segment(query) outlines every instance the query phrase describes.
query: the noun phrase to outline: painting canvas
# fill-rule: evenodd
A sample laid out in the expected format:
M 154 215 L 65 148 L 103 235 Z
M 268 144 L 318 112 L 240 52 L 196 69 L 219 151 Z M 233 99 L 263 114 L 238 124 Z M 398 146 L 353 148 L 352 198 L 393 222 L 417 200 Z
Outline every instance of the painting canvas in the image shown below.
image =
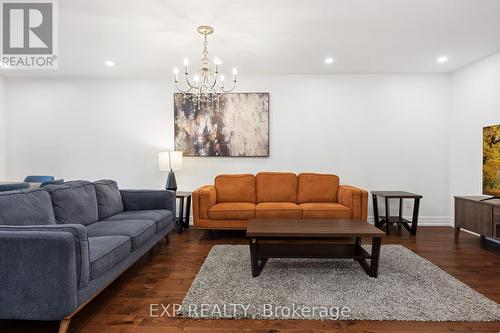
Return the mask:
M 260 157 L 269 157 L 269 93 L 231 93 L 225 94 L 215 101 L 196 102 L 184 94 L 176 93 L 174 97 L 175 139 L 175 150 L 183 151 L 184 156 Z
M 494 196 L 500 196 L 500 125 L 496 125 L 483 128 L 483 194 L 486 194 Z

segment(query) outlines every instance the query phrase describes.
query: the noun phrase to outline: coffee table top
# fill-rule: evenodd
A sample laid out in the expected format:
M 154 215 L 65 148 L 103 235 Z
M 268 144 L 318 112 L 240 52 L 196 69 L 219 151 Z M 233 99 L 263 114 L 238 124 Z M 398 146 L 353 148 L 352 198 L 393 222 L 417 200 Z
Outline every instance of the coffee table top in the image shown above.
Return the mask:
M 374 226 L 363 220 L 344 220 L 322 219 L 249 219 L 246 234 L 249 237 L 273 237 L 277 238 L 282 237 L 302 237 L 309 238 L 332 237 L 384 237 L 385 233 Z

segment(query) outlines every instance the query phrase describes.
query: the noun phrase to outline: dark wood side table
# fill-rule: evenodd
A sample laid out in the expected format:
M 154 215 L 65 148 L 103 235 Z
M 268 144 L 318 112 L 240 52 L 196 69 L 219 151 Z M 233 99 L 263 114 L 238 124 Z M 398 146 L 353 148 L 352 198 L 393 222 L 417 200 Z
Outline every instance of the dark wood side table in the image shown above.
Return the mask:
M 398 227 L 403 226 L 413 235 L 415 235 L 417 231 L 418 216 L 420 200 L 424 197 L 421 195 L 403 191 L 372 191 L 373 206 L 374 214 L 375 226 L 382 227 L 385 223 L 386 231 L 386 235 L 390 234 L 389 228 L 390 224 L 396 223 Z M 414 201 L 412 221 L 409 221 L 403 217 L 403 199 L 413 199 Z M 389 199 L 399 199 L 399 212 L 398 216 L 390 216 L 390 210 Z M 379 196 L 385 199 L 385 216 L 379 216 L 378 203 L 378 198 Z
M 179 217 L 176 218 L 176 222 L 178 226 L 178 233 L 182 233 L 183 232 L 183 228 L 189 228 L 190 213 L 191 207 L 191 200 L 192 192 L 184 191 L 177 191 L 176 194 L 176 198 L 181 200 L 180 201 L 179 212 Z M 186 206 L 184 209 L 184 202 L 186 199 Z M 184 214 L 185 211 L 185 216 Z

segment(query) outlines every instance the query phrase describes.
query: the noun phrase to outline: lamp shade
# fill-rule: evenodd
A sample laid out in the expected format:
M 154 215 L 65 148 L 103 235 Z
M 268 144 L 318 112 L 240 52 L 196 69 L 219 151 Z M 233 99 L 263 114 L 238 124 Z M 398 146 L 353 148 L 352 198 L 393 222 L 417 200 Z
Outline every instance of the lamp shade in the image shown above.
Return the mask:
M 181 170 L 182 168 L 182 151 L 172 151 L 168 152 L 160 152 L 158 156 L 159 166 L 159 170 Z
M 170 154 L 170 169 L 175 170 L 181 170 L 182 168 L 183 159 L 183 155 L 182 151 L 171 151 Z

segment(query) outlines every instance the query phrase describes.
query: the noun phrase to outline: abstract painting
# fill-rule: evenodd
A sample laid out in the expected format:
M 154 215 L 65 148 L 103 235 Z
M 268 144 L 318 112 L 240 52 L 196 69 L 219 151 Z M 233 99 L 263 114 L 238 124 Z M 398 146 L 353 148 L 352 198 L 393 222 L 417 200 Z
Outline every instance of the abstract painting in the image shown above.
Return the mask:
M 183 151 L 184 156 L 210 156 L 233 157 L 269 157 L 269 93 L 228 93 L 221 96 L 217 101 L 194 102 L 189 96 L 179 93 L 174 93 L 175 140 L 175 150 Z

